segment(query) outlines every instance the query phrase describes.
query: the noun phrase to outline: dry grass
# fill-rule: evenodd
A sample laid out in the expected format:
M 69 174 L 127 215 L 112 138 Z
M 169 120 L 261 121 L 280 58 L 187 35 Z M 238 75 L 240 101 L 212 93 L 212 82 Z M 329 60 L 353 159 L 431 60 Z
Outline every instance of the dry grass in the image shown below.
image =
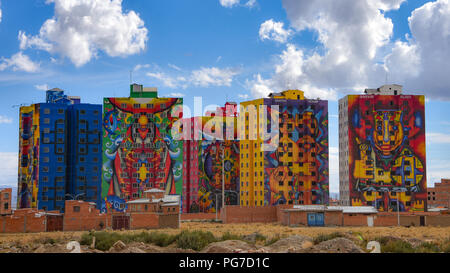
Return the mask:
M 294 235 L 306 235 L 314 238 L 321 234 L 330 234 L 334 232 L 360 234 L 364 239 L 369 241 L 378 237 L 389 236 L 393 236 L 405 239 L 410 238 L 414 238 L 426 241 L 441 242 L 450 238 L 450 227 L 370 227 L 322 227 L 318 228 L 304 227 L 287 227 L 276 223 L 266 224 L 259 223 L 247 224 L 229 224 L 190 222 L 181 223 L 181 229 L 164 229 L 152 230 L 174 235 L 179 233 L 183 230 L 199 230 L 212 232 L 217 238 L 227 233 L 238 235 L 246 235 L 257 232 L 265 236 L 269 239 L 277 236 L 284 237 Z M 44 240 L 50 238 L 59 241 L 66 242 L 72 240 L 81 240 L 81 235 L 85 232 L 53 232 L 51 233 L 29 233 L 7 234 L 0 234 L 0 243 L 12 243 L 25 244 L 34 242 L 37 240 Z M 138 233 L 143 230 L 135 230 L 133 231 L 119 231 L 129 233 Z

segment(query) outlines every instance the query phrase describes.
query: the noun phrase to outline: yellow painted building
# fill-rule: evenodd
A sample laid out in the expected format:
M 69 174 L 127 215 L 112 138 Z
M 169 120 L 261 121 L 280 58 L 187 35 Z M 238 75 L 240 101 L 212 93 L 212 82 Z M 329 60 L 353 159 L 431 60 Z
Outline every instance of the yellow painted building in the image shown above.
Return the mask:
M 303 90 L 288 90 L 280 93 L 271 93 L 268 98 L 257 99 L 240 103 L 239 127 L 240 137 L 240 206 L 260 206 L 282 204 L 328 204 L 328 106 L 326 101 L 305 99 Z M 272 135 L 272 140 L 264 139 L 276 119 L 279 123 L 278 131 Z M 274 149 L 263 149 L 264 145 L 270 145 Z M 267 106 L 267 112 L 264 112 L 263 106 Z M 278 111 L 274 110 L 274 105 L 278 106 Z

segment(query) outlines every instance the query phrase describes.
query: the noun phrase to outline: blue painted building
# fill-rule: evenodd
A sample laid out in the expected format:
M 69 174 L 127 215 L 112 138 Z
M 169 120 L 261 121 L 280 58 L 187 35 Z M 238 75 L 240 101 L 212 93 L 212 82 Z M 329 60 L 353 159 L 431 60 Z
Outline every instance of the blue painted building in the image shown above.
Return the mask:
M 101 117 L 102 105 L 81 104 L 79 98 L 66 96 L 61 89 L 53 89 L 46 92 L 46 103 L 42 103 L 21 107 L 20 111 L 19 172 L 17 208 L 33 208 L 64 211 L 65 199 L 78 199 L 96 203 L 100 208 L 101 178 Z

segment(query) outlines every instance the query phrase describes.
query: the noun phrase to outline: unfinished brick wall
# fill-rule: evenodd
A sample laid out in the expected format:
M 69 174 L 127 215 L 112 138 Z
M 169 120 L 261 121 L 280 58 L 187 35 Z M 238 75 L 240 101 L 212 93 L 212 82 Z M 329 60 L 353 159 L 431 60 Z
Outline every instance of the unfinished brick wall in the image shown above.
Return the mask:
M 143 229 L 158 228 L 159 226 L 159 215 L 154 213 L 131 213 L 130 222 L 130 229 Z
M 5 215 L 12 214 L 12 208 L 11 210 L 12 204 L 11 200 L 12 196 L 12 190 L 11 188 L 8 188 L 0 190 L 0 215 Z
M 181 216 L 181 220 L 211 220 L 216 219 L 216 213 L 182 213 Z M 221 212 L 219 212 L 217 216 L 219 220 L 220 218 L 221 220 Z
M 343 226 L 368 226 L 368 217 L 371 217 L 370 215 L 358 214 L 351 214 L 345 213 L 347 214 L 343 214 Z M 372 217 L 374 217 L 374 223 L 375 221 L 375 216 L 373 216 Z
M 42 232 L 46 232 L 46 216 L 44 215 L 39 216 L 37 213 L 39 211 L 32 209 L 19 210 L 18 214 L 14 214 L 6 216 L 2 216 L 0 221 L 1 221 L 2 232 L 5 233 Z
M 437 226 L 446 227 L 450 226 L 450 215 L 435 215 L 431 216 L 426 216 L 426 225 L 433 226 Z
M 160 215 L 159 218 L 159 227 L 162 228 L 179 228 L 180 226 L 179 215 L 177 214 L 172 214 L 170 215 Z
M 64 217 L 64 231 L 71 231 L 94 230 L 100 230 L 105 228 L 111 226 L 112 220 L 111 215 L 101 214 L 99 210 L 94 207 L 96 206 L 90 203 L 76 200 L 68 200 L 65 204 L 66 211 Z
M 254 223 L 252 222 L 264 223 L 277 222 L 278 217 L 277 216 L 277 209 L 275 206 L 255 207 L 228 206 L 223 209 L 222 219 L 223 223 Z

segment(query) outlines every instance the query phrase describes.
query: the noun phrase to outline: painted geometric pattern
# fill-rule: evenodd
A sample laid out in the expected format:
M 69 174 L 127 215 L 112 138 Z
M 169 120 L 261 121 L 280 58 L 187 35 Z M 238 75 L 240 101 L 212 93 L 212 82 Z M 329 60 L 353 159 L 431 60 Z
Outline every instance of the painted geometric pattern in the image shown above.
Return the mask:
M 279 105 L 279 147 L 274 151 L 264 153 L 265 161 L 265 205 L 290 204 L 328 204 L 329 183 L 328 152 L 328 106 L 326 101 L 320 101 L 312 105 L 306 105 L 302 102 L 285 105 Z M 269 108 L 268 112 L 275 111 Z M 271 124 L 275 121 L 271 119 Z
M 424 96 L 375 96 L 369 95 L 367 96 L 349 96 L 349 144 L 350 197 L 353 205 L 365 205 L 374 206 L 380 211 L 396 211 L 398 206 L 400 211 L 424 211 L 427 195 L 426 188 Z
M 126 201 L 141 198 L 144 191 L 149 188 L 157 188 L 165 190 L 166 194 L 182 194 L 182 142 L 173 139 L 171 131 L 173 125 L 181 116 L 172 116 L 173 108 L 182 106 L 182 99 L 176 98 L 104 98 L 103 133 L 102 197 L 103 201 L 102 210 L 111 208 L 118 211 L 126 210 Z
M 19 162 L 18 175 L 19 183 L 17 205 L 18 208 L 37 208 L 38 179 L 39 135 L 39 114 L 38 105 L 20 107 L 19 144 Z

